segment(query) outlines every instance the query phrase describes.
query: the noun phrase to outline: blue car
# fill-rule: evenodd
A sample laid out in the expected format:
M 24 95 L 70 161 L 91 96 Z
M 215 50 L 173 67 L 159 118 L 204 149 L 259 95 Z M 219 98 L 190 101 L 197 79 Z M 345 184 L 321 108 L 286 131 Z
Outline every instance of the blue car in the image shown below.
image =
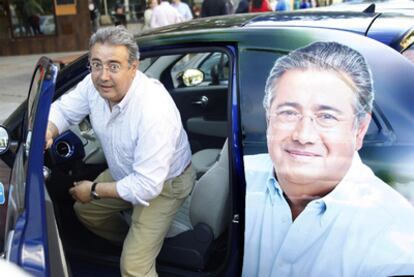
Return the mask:
M 345 44 L 361 52 L 372 68 L 376 95 L 372 122 L 360 153 L 364 161 L 383 179 L 414 203 L 414 70 L 414 64 L 402 54 L 413 46 L 413 19 L 407 16 L 370 13 L 307 12 L 303 13 L 286 13 L 252 14 L 201 19 L 149 31 L 136 38 L 141 52 L 140 70 L 163 83 L 173 98 L 180 112 L 183 125 L 188 135 L 198 178 L 194 190 L 181 208 L 173 222 L 157 260 L 157 270 L 160 276 L 240 276 L 243 263 L 245 184 L 243 156 L 267 152 L 265 115 L 262 103 L 266 78 L 275 60 L 293 50 L 316 41 L 334 41 Z M 27 99 L 3 124 L 0 130 L 0 150 L 3 161 L 12 168 L 12 174 L 4 192 L 7 212 L 4 240 L 4 253 L 6 258 L 35 276 L 119 276 L 120 247 L 92 234 L 77 219 L 72 208 L 74 201 L 67 192 L 75 180 L 92 180 L 107 167 L 101 146 L 95 135 L 88 118 L 57 137 L 49 150 L 44 151 L 46 126 L 51 103 L 70 91 L 88 74 L 88 56 L 84 56 L 60 70 L 50 59 L 43 56 L 36 65 Z M 126 212 L 123 217 L 128 222 L 130 216 Z

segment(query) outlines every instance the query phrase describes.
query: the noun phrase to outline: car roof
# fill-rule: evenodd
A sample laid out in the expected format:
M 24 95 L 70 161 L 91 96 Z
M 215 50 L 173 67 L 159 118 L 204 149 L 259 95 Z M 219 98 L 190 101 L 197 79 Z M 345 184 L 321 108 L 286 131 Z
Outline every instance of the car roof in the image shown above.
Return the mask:
M 285 26 L 308 27 L 342 30 L 349 31 L 357 33 L 364 34 L 371 24 L 375 19 L 377 15 L 376 13 L 348 12 L 325 12 L 321 11 L 315 12 L 299 11 L 301 12 L 295 12 L 279 13 L 277 12 L 265 15 L 253 19 L 245 26 L 256 27 L 274 27 Z
M 299 12 L 296 11 L 292 12 L 279 12 L 261 13 L 235 14 L 228 16 L 221 16 L 201 18 L 186 22 L 150 30 L 144 33 L 159 33 L 175 31 L 183 31 L 208 30 L 228 28 L 265 27 L 278 26 L 299 26 L 320 27 L 344 30 L 351 30 L 357 32 L 364 32 L 375 18 L 378 14 L 366 14 L 358 12 L 333 12 L 329 11 Z M 331 21 L 328 27 L 326 21 Z
M 347 31 L 370 37 L 392 47 L 398 51 L 400 51 L 399 41 L 414 27 L 414 17 L 395 13 L 378 13 L 323 11 L 294 11 L 292 12 L 280 12 L 260 13 L 238 14 L 227 16 L 222 16 L 202 18 L 182 23 L 145 31 L 139 35 L 157 35 L 178 33 L 182 34 L 188 32 L 208 32 L 210 33 L 219 32 L 225 29 L 268 28 L 289 27 L 312 28 L 330 29 Z

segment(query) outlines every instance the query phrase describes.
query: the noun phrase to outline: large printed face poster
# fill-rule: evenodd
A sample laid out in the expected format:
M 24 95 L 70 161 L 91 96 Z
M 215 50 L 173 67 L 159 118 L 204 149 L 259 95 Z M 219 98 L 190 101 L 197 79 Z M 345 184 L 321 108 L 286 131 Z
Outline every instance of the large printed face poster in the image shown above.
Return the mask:
M 280 51 L 262 53 L 249 49 L 243 53 L 244 63 L 255 69 L 253 73 L 240 71 L 241 89 L 241 114 L 243 130 L 243 157 L 246 186 L 243 276 L 413 276 L 414 272 L 414 207 L 414 175 L 405 169 L 411 156 L 405 156 L 406 148 L 401 151 L 395 141 L 403 137 L 394 127 L 405 121 L 406 113 L 381 112 L 385 110 L 405 110 L 404 102 L 412 103 L 412 94 L 398 94 L 398 85 L 409 81 L 391 77 L 392 68 L 403 67 L 407 71 L 414 69 L 408 60 L 397 54 L 392 59 L 377 61 L 381 44 L 368 50 L 351 41 L 347 45 L 332 41 L 321 41 L 305 45 L 288 53 Z M 387 79 L 382 77 L 384 64 L 387 66 Z M 393 161 L 391 151 L 399 153 Z M 396 102 L 400 97 L 406 97 L 402 102 Z M 387 126 L 381 123 L 386 118 Z

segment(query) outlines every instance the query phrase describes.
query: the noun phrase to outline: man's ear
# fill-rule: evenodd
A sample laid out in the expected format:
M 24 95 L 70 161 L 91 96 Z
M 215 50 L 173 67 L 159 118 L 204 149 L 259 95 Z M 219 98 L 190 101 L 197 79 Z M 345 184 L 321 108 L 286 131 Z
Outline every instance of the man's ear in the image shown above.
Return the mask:
M 135 70 L 138 70 L 139 66 L 139 60 L 135 60 L 131 65 L 131 68 Z
M 371 120 L 371 114 L 366 114 L 363 119 L 359 122 L 357 131 L 356 135 L 356 139 L 355 150 L 357 151 L 361 149 L 363 145 L 363 141 L 366 133 L 367 133 Z

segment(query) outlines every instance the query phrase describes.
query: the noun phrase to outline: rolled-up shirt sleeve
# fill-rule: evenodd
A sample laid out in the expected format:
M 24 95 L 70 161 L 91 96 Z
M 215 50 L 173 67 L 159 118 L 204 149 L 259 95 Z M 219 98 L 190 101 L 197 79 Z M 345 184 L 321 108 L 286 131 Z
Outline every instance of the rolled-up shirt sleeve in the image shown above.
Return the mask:
M 52 104 L 49 116 L 49 121 L 55 124 L 60 134 L 68 129 L 72 125 L 77 124 L 82 121 L 83 118 L 90 113 L 89 103 L 88 98 L 88 94 L 92 88 L 94 89 L 92 81 L 89 74 L 85 79 L 80 82 L 75 88 L 75 89 L 64 95 L 57 100 Z

